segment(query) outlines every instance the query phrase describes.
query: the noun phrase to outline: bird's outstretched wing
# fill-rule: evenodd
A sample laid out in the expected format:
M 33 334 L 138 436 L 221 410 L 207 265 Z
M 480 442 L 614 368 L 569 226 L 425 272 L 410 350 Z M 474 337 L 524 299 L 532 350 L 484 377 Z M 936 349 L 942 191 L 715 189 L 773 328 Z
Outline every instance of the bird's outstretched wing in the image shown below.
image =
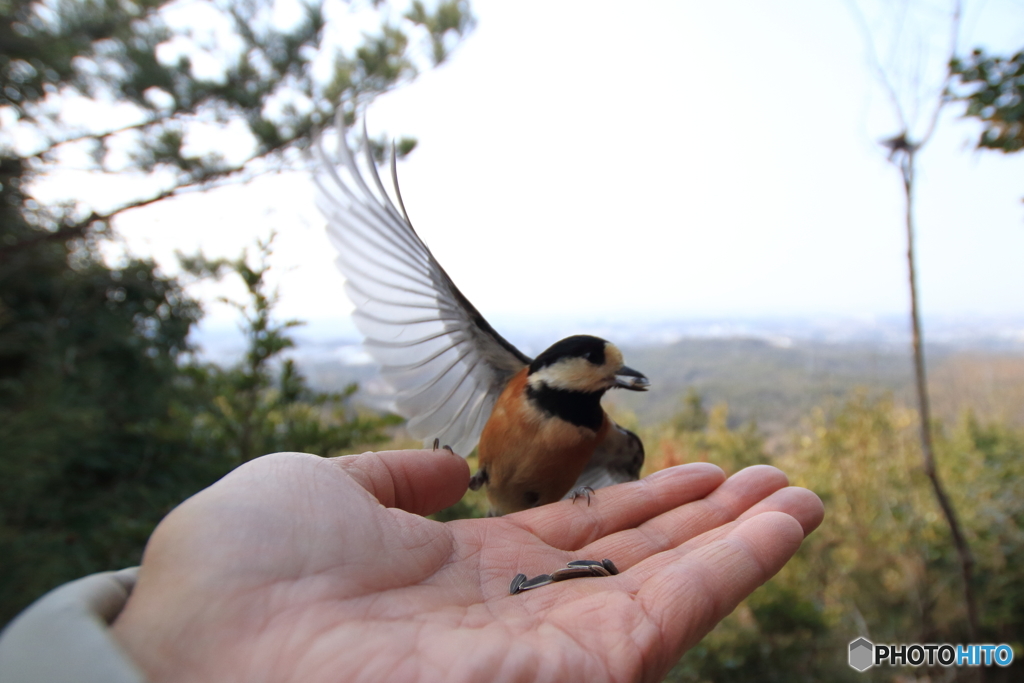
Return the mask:
M 410 433 L 429 442 L 436 438 L 466 457 L 475 446 L 497 398 L 510 377 L 532 361 L 496 332 L 458 289 L 417 234 L 407 216 L 398 187 L 393 149 L 391 167 L 394 190 L 401 211 L 395 206 L 380 179 L 364 127 L 362 142 L 363 164 L 349 148 L 340 112 L 335 127 L 337 142 L 334 159 L 324 150 L 322 136 L 315 149 L 321 163 L 315 177 L 318 188 L 317 204 L 327 220 L 327 233 L 339 253 L 337 263 L 346 279 L 345 290 L 355 306 L 354 321 L 365 337 L 365 348 L 381 367 L 382 378 L 392 390 L 396 412 L 407 418 Z

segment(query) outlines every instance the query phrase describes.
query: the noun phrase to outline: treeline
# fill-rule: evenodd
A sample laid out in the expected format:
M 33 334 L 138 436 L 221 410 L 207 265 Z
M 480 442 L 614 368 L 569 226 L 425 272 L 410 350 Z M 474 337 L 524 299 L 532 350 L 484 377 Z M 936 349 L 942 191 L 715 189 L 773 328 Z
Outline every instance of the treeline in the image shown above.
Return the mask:
M 916 412 L 892 401 L 857 394 L 811 412 L 780 453 L 768 455 L 755 427 L 730 428 L 724 404 L 707 412 L 692 393 L 674 423 L 646 432 L 652 469 L 697 460 L 716 463 L 729 471 L 760 462 L 782 467 L 793 484 L 809 488 L 823 498 L 826 520 L 785 568 L 747 600 L 683 659 L 666 680 L 683 682 L 714 681 L 837 681 L 976 680 L 977 670 L 934 667 L 879 669 L 860 674 L 847 665 L 847 644 L 861 635 L 876 643 L 968 643 L 960 570 L 955 548 L 921 466 Z M 996 423 L 982 424 L 969 411 L 954 425 L 936 426 L 938 461 L 964 525 L 973 554 L 983 643 L 1009 643 L 1020 657 L 1024 633 L 1024 431 Z M 1023 668 L 1019 659 L 1009 668 L 989 671 L 987 682 L 1021 680 Z
M 241 277 L 250 297 L 240 305 L 248 347 L 243 360 L 228 368 L 202 363 L 191 352 L 189 333 L 203 313 L 178 280 L 161 273 L 152 261 L 134 258 L 114 267 L 100 258 L 100 245 L 116 237 L 112 223 L 121 212 L 157 203 L 186 190 L 208 189 L 228 180 L 303 164 L 301 152 L 340 109 L 349 125 L 372 98 L 443 62 L 474 25 L 467 0 L 401 4 L 302 2 L 291 20 L 276 19 L 274 0 L 199 4 L 174 18 L 174 0 L 67 1 L 19 0 L 0 4 L 0 219 L 0 625 L 49 588 L 87 573 L 135 564 L 155 523 L 175 505 L 246 460 L 276 450 L 306 450 L 330 456 L 384 438 L 393 418 L 356 412 L 347 402 L 355 387 L 334 394 L 312 391 L 294 365 L 282 359 L 291 323 L 274 323 L 263 259 L 211 262 L 195 257 L 187 263 L 194 275 Z M 48 205 L 33 197 L 34 182 L 72 167 L 102 184 L 99 191 Z M 347 43 L 327 31 L 331 16 L 367 28 Z M 399 148 L 407 153 L 415 142 L 403 139 Z M 217 26 L 217 40 L 202 37 Z M 236 148 L 230 156 L 217 146 Z
M 191 259 L 188 264 L 195 275 L 240 277 L 246 285 L 249 301 L 238 302 L 247 347 L 243 360 L 228 368 L 196 360 L 187 337 L 202 311 L 177 280 L 161 275 L 150 260 L 133 260 L 113 269 L 102 262 L 93 243 L 50 242 L 6 256 L 0 266 L 0 505 L 0 625 L 48 589 L 85 574 L 138 564 L 145 543 L 157 522 L 175 505 L 246 461 L 267 453 L 292 449 L 334 456 L 385 440 L 397 417 L 356 411 L 348 402 L 355 385 L 337 393 L 313 392 L 293 363 L 280 355 L 293 344 L 286 331 L 296 323 L 273 320 L 274 299 L 265 286 L 267 244 L 251 264 L 244 256 L 232 262 Z M 4 199 L 17 186 L 2 177 Z M 7 213 L 5 227 L 11 231 L 19 219 Z

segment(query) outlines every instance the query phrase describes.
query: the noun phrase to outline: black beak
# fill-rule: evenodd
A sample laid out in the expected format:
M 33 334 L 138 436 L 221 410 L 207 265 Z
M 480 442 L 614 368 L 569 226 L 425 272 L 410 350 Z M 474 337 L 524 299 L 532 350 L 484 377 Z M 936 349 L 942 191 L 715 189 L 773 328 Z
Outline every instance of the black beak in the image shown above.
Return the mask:
M 623 366 L 617 371 L 614 386 L 627 389 L 634 391 L 647 391 L 651 382 L 641 373 L 626 366 Z

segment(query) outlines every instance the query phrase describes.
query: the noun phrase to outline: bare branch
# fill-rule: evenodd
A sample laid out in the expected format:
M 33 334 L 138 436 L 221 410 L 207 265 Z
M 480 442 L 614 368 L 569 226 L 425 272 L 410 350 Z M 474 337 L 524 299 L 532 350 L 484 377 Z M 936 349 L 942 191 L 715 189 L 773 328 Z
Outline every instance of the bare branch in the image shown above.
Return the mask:
M 64 241 L 84 237 L 92 225 L 107 222 L 123 212 L 143 207 L 198 188 L 206 189 L 213 183 L 243 172 L 252 161 L 260 157 L 254 157 L 240 165 L 208 172 L 150 196 L 127 203 L 107 212 L 92 211 L 87 217 L 79 221 L 65 225 L 54 231 L 37 234 L 11 245 L 0 245 L 0 261 L 6 260 L 14 254 L 41 244 L 57 241 Z
M 903 108 L 896 91 L 890 80 L 888 75 L 879 58 L 875 47 L 873 35 L 865 17 L 854 0 L 845 1 L 858 24 L 863 34 L 864 43 L 867 49 L 869 61 L 876 77 L 887 93 L 894 112 L 899 120 L 901 131 L 907 132 L 908 125 L 904 115 Z
M 919 141 L 919 146 L 925 144 L 931 137 L 937 125 L 941 111 L 948 102 L 947 93 L 952 77 L 951 69 L 947 68 L 940 92 L 927 129 Z M 962 16 L 962 0 L 954 0 L 954 7 L 951 19 L 950 41 L 947 56 L 945 62 L 947 66 L 957 54 L 960 27 Z

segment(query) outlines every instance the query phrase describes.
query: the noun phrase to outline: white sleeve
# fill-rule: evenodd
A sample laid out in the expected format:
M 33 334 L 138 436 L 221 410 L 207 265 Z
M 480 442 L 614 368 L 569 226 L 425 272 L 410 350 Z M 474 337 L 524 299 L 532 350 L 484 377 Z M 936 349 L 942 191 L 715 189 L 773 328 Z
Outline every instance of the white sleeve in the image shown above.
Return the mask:
M 109 626 L 120 613 L 135 585 L 138 567 L 118 571 L 94 574 L 60 586 L 40 598 L 15 618 L 0 634 L 0 681 L 7 683 L 146 683 L 146 678 L 110 634 Z

